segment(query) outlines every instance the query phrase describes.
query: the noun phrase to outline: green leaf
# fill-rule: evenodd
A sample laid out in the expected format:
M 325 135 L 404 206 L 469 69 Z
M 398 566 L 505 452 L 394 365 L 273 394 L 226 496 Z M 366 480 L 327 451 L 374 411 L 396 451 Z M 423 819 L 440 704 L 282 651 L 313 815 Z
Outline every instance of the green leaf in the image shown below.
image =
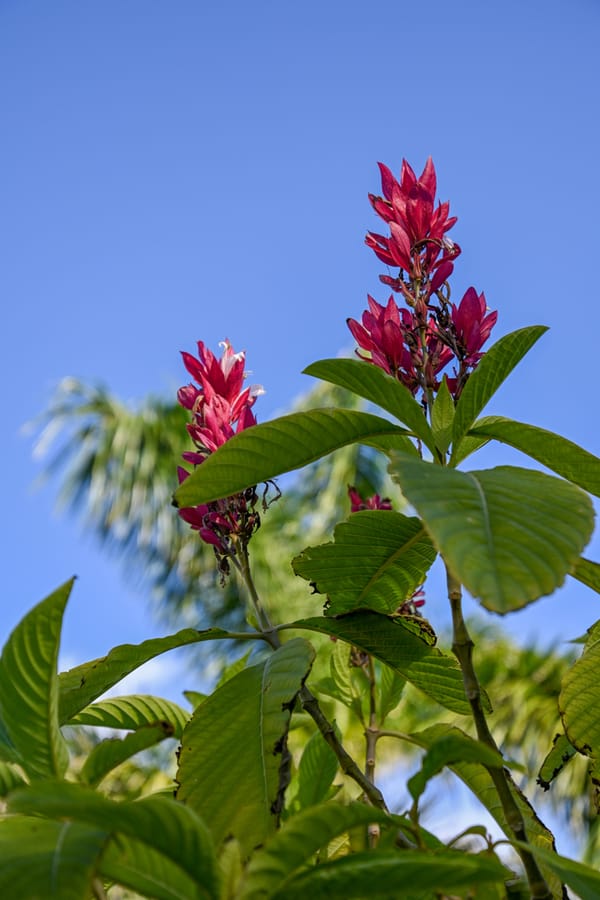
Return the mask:
M 481 436 L 500 441 L 526 454 L 561 476 L 596 496 L 600 496 L 600 459 L 564 437 L 542 428 L 502 417 L 487 417 L 476 422 L 469 435 Z
M 458 450 L 461 439 L 466 435 L 476 418 L 506 378 L 547 329 L 545 326 L 532 326 L 509 333 L 499 340 L 486 352 L 467 382 L 457 404 L 453 432 L 454 453 Z
M 379 692 L 378 715 L 380 727 L 382 726 L 386 718 L 399 704 L 406 682 L 406 678 L 386 665 L 382 664 L 379 680 Z
M 169 650 L 190 644 L 211 640 L 240 638 L 240 636 L 217 628 L 198 631 L 189 627 L 169 636 L 147 640 L 137 645 L 127 644 L 116 646 L 104 657 L 77 666 L 59 675 L 59 720 L 61 724 L 66 724 L 93 701 L 146 662 Z
M 120 834 L 110 841 L 98 865 L 98 873 L 103 879 L 123 886 L 135 892 L 135 896 L 150 897 L 154 900 L 206 900 L 207 895 L 205 889 L 194 879 L 185 873 L 182 869 L 163 854 L 140 842 Z
M 392 618 L 370 611 L 361 611 L 336 618 L 318 617 L 298 620 L 284 627 L 292 629 L 305 629 L 334 636 L 370 654 L 402 675 L 409 681 L 443 706 L 457 713 L 469 715 L 471 711 L 470 706 L 465 697 L 461 670 L 453 656 L 446 655 L 410 631 L 404 624 L 402 616 Z M 486 709 L 490 711 L 489 700 L 484 696 L 483 702 Z
M 448 766 L 470 789 L 492 816 L 510 840 L 513 836 L 508 825 L 495 785 L 487 769 L 478 762 L 456 761 Z M 551 832 L 539 818 L 525 796 L 507 772 L 509 788 L 524 820 L 529 841 L 533 847 L 538 847 L 551 851 L 555 850 L 554 838 Z M 453 734 L 467 736 L 461 729 L 443 724 L 437 724 L 410 736 L 411 741 L 422 747 L 428 748 L 440 738 Z M 563 895 L 561 881 L 546 867 L 542 867 L 543 875 L 549 883 L 554 900 L 562 900 Z
M 166 725 L 171 736 L 180 739 L 184 728 L 189 720 L 190 714 L 177 704 L 169 700 L 149 695 L 131 695 L 107 699 L 86 707 L 76 716 L 70 720 L 69 725 L 83 725 L 133 730 L 157 724 Z
M 338 359 L 321 360 L 309 365 L 302 373 L 316 377 L 352 391 L 359 396 L 379 406 L 405 424 L 413 435 L 419 438 L 431 452 L 436 453 L 432 432 L 427 422 L 423 409 L 403 384 L 377 366 L 355 359 Z
M 48 821 L 38 817 L 12 816 L 0 821 L 0 896 L 16 900 L 89 900 L 97 859 L 109 837 L 104 830 L 65 822 Z
M 552 781 L 559 775 L 562 770 L 576 754 L 576 750 L 564 734 L 558 734 L 554 737 L 551 749 L 544 760 L 539 772 L 537 779 L 537 783 L 545 790 L 549 789 Z
M 500 753 L 465 734 L 453 730 L 440 737 L 431 744 L 423 757 L 420 770 L 408 780 L 407 786 L 413 800 L 417 801 L 424 791 L 429 780 L 436 775 L 447 765 L 460 761 L 481 763 L 483 765 L 502 769 L 504 762 Z
M 234 436 L 203 462 L 180 486 L 175 493 L 175 501 L 179 507 L 189 507 L 227 497 L 242 491 L 248 487 L 271 479 L 286 472 L 302 467 L 344 446 L 354 443 L 368 444 L 386 452 L 393 448 L 406 449 L 406 430 L 382 418 L 365 412 L 331 408 L 294 413 L 247 429 Z
M 0 797 L 4 797 L 13 790 L 18 787 L 23 786 L 26 782 L 19 770 L 17 766 L 9 763 L 0 762 Z
M 177 777 L 179 785 L 178 798 L 199 813 L 210 825 L 215 841 L 219 844 L 227 835 L 234 835 L 247 854 L 275 828 L 286 785 L 288 758 L 286 743 L 292 704 L 312 665 L 314 650 L 307 641 L 299 638 L 288 642 L 259 664 L 245 669 L 228 681 L 197 708 L 183 734 Z
M 188 701 L 194 710 L 198 705 L 206 700 L 208 695 L 197 691 L 190 690 L 186 690 L 182 692 Z
M 443 456 L 446 453 L 452 441 L 453 425 L 455 414 L 455 408 L 454 401 L 448 388 L 446 376 L 444 377 L 434 401 L 431 414 L 433 435 L 436 447 Z
M 336 694 L 342 703 L 351 708 L 355 698 L 355 693 L 353 689 L 352 683 L 350 663 L 350 655 L 351 649 L 346 643 L 337 641 L 332 644 L 330 663 L 330 668 L 331 676 L 337 690 Z
M 158 724 L 144 726 L 122 738 L 111 738 L 103 740 L 90 751 L 80 772 L 80 777 L 83 782 L 92 786 L 97 786 L 109 772 L 139 752 L 159 743 L 164 739 L 173 736 L 173 729 L 166 721 Z
M 479 471 L 463 472 L 397 455 L 390 466 L 391 475 L 398 481 L 405 496 L 416 510 L 453 575 L 489 610 L 502 614 L 518 609 L 559 587 L 573 567 L 592 534 L 594 513 L 590 498 L 576 486 L 566 481 L 535 471 L 508 466 Z
M 315 584 L 316 590 L 329 596 L 328 614 L 336 616 L 362 607 L 385 613 L 392 613 L 421 585 L 437 554 L 419 519 L 387 510 L 373 510 L 353 513 L 347 521 L 337 525 L 334 531 L 334 542 L 308 548 L 291 562 L 296 574 Z
M 8 762 L 19 762 L 30 779 L 64 775 L 68 764 L 68 752 L 58 724 L 57 662 L 63 613 L 73 585 L 71 579 L 31 610 L 14 629 L 3 650 L 0 659 L 0 685 L 1 757 Z
M 44 782 L 16 792 L 9 798 L 9 809 L 18 812 L 31 812 L 53 818 L 69 819 L 75 822 L 88 824 L 112 834 L 122 834 L 141 842 L 164 855 L 179 866 L 203 890 L 206 898 L 218 898 L 218 876 L 216 859 L 210 834 L 206 826 L 193 810 L 171 799 L 150 796 L 134 802 L 115 803 L 89 788 L 77 784 Z
M 554 872 L 558 878 L 574 891 L 581 900 L 597 900 L 600 895 L 600 872 L 582 863 L 569 859 L 540 847 L 532 847 L 516 841 L 512 843 L 524 849 L 531 849 L 538 862 Z
M 600 757 L 600 683 L 598 679 L 598 673 L 600 665 L 600 639 L 586 646 L 582 655 L 564 675 L 558 703 L 566 735 L 570 743 L 581 753 L 594 758 Z
M 598 593 L 600 593 L 600 564 L 581 557 L 576 562 L 570 574 L 576 579 Z
M 448 850 L 435 852 L 403 850 L 399 851 L 362 852 L 337 859 L 306 870 L 285 883 L 284 887 L 271 895 L 271 900 L 304 900 L 309 897 L 313 900 L 362 900 L 366 898 L 415 897 L 426 891 L 444 893 L 467 890 L 489 883 L 502 883 L 512 875 L 493 854 L 469 854 L 459 851 Z
M 242 888 L 240 900 L 257 900 L 264 897 L 272 897 L 274 892 L 284 890 L 290 876 L 308 861 L 319 850 L 325 848 L 336 837 L 355 827 L 377 822 L 391 822 L 391 818 L 385 813 L 361 803 L 353 803 L 347 806 L 336 804 L 323 804 L 304 811 L 287 820 L 279 831 L 251 859 Z
M 319 803 L 325 799 L 338 770 L 338 761 L 335 755 L 318 730 L 311 737 L 305 745 L 298 768 L 298 786 L 297 799 L 301 810 Z

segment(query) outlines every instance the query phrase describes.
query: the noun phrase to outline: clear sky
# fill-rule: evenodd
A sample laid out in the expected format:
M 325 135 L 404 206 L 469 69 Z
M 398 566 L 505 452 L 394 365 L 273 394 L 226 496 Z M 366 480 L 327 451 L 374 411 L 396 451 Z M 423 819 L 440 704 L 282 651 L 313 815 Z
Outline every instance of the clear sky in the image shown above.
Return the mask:
M 44 409 L 57 382 L 66 374 L 101 382 L 122 399 L 137 401 L 149 393 L 167 396 L 186 380 L 178 350 L 193 350 L 198 337 L 214 347 L 225 337 L 248 352 L 248 366 L 267 392 L 255 409 L 264 422 L 311 384 L 300 370 L 311 361 L 353 346 L 345 317 L 360 317 L 368 290 L 382 301 L 388 296 L 376 278 L 382 267 L 363 244 L 364 231 L 376 224 L 366 193 L 379 190 L 378 159 L 398 171 L 404 155 L 419 172 L 430 153 L 436 163 L 440 193 L 460 219 L 451 235 L 463 246 L 452 283 L 458 296 L 472 283 L 500 313 L 495 335 L 541 322 L 552 327 L 487 409 L 556 430 L 600 455 L 597 403 L 596 271 L 600 236 L 599 99 L 598 51 L 600 8 L 596 0 L 508 0 L 502 3 L 383 0 L 373 4 L 344 0 L 197 2 L 0 0 L 0 247 L 0 286 L 5 334 L 1 363 L 3 423 L 2 494 L 6 500 L 2 538 L 4 587 L 0 631 L 1 641 L 27 609 L 74 573 L 80 575 L 66 619 L 63 658 L 74 663 L 103 654 L 113 643 L 136 642 L 162 631 L 149 615 L 147 600 L 71 517 L 55 515 L 55 484 L 31 491 L 40 467 L 20 426 Z M 516 634 L 572 638 L 600 616 L 599 598 L 572 581 L 562 592 L 503 622 Z M 517 462 L 517 455 L 498 451 L 481 463 Z M 596 538 L 587 554 L 600 560 L 600 541 Z M 443 609 L 430 595 L 431 611 Z

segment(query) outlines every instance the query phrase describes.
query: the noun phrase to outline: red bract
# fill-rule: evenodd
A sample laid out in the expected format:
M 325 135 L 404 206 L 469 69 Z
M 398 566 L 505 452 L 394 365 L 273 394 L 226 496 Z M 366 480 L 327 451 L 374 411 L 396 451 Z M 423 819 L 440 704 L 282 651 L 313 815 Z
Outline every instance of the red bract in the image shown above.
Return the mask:
M 399 268 L 408 274 L 409 279 L 419 279 L 420 289 L 427 294 L 438 289 L 451 272 L 450 261 L 460 254 L 460 248 L 445 235 L 456 222 L 456 217 L 450 217 L 448 202 L 440 203 L 435 208 L 436 176 L 433 161 L 429 157 L 422 173 L 418 179 L 409 164 L 403 159 L 400 181 L 395 178 L 387 166 L 379 163 L 381 173 L 383 197 L 370 194 L 369 198 L 376 213 L 390 226 L 390 237 L 374 232 L 367 232 L 366 244 L 372 248 L 380 260 L 390 266 Z M 401 291 L 406 294 L 402 277 L 382 276 L 382 280 L 396 291 Z M 440 266 L 444 266 L 444 276 L 437 278 L 435 286 L 429 285 L 428 280 Z
M 222 343 L 223 353 L 220 360 L 199 340 L 197 358 L 186 352 L 182 352 L 184 363 L 188 371 L 196 381 L 198 386 L 190 384 L 178 389 L 179 404 L 193 412 L 193 422 L 188 425 L 188 430 L 203 458 L 213 452 L 236 433 L 255 424 L 256 420 L 251 410 L 255 400 L 263 391 L 260 386 L 243 387 L 244 380 L 245 352 L 235 354 L 228 340 Z M 191 459 L 187 460 L 198 464 L 198 458 Z
M 377 509 L 384 510 L 391 510 L 392 506 L 391 501 L 387 498 L 381 498 L 378 493 L 364 500 L 354 486 L 348 486 L 348 493 L 351 503 L 351 512 L 355 512 L 363 510 L 373 510 Z
M 478 295 L 474 288 L 470 287 L 465 293 L 458 307 L 452 304 L 451 319 L 454 329 L 459 350 L 466 365 L 475 366 L 484 354 L 480 350 L 483 345 L 488 338 L 497 320 L 498 311 L 491 311 L 486 315 L 487 309 L 484 292 Z
M 391 295 L 385 308 L 368 295 L 369 309 L 363 312 L 362 324 L 351 318 L 347 320 L 348 327 L 359 345 L 358 357 L 376 365 L 399 380 L 415 395 L 421 387 L 435 389 L 440 385 L 436 377 L 452 358 L 452 351 L 440 339 L 432 317 L 423 322 L 411 310 L 399 308 Z

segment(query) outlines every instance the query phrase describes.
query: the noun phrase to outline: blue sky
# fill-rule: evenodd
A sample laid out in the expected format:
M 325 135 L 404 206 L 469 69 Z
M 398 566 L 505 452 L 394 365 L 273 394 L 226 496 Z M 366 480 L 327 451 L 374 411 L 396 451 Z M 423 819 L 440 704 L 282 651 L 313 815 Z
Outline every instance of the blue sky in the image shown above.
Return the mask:
M 74 573 L 80 576 L 67 615 L 62 654 L 71 663 L 103 654 L 113 643 L 136 642 L 160 632 L 145 598 L 72 518 L 55 514 L 55 485 L 31 490 L 40 469 L 22 425 L 44 409 L 57 382 L 66 374 L 101 382 L 123 400 L 137 401 L 149 393 L 168 396 L 186 379 L 177 351 L 192 348 L 199 337 L 214 348 L 225 337 L 248 352 L 248 366 L 267 392 L 255 409 L 262 421 L 283 409 L 311 383 L 299 373 L 308 362 L 353 347 L 345 317 L 360 317 L 368 290 L 382 301 L 388 296 L 377 277 L 382 267 L 363 244 L 364 231 L 376 224 L 366 193 L 379 190 L 377 160 L 398 171 L 404 156 L 420 171 L 429 153 L 436 163 L 440 195 L 460 218 L 452 234 L 463 248 L 453 279 L 455 296 L 473 283 L 500 314 L 495 336 L 528 324 L 546 323 L 551 329 L 499 393 L 488 409 L 559 431 L 600 455 L 596 394 L 595 282 L 600 200 L 597 47 L 600 13 L 596 0 L 412 3 L 385 0 L 373 5 L 345 1 L 195 3 L 0 1 L 1 247 L 0 287 L 5 326 L 1 361 L 3 394 L 4 600 L 0 628 L 2 641 L 27 609 Z M 513 633 L 545 640 L 575 636 L 599 616 L 598 597 L 572 582 L 564 590 L 504 622 Z M 498 451 L 481 463 L 516 462 L 517 456 Z M 600 540 L 587 552 L 600 560 Z

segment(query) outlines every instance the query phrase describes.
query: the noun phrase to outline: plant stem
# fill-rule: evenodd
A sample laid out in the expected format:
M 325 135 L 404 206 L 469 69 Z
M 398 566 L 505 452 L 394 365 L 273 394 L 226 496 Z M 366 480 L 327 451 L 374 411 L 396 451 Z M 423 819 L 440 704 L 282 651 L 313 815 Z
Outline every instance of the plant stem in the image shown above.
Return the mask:
M 465 694 L 470 704 L 478 738 L 482 743 L 500 753 L 498 747 L 489 728 L 481 700 L 481 691 L 472 660 L 473 642 L 469 634 L 462 612 L 462 591 L 460 582 L 451 574 L 446 566 L 448 593 L 452 611 L 453 631 L 453 640 L 452 649 L 462 670 Z M 528 842 L 524 820 L 512 793 L 508 773 L 504 767 L 486 766 L 500 800 L 507 824 L 516 839 L 522 842 Z M 517 848 L 523 864 L 530 887 L 532 900 L 552 900 L 552 895 L 534 857 L 529 851 Z
M 356 782 L 372 805 L 387 812 L 387 807 L 382 794 L 361 770 L 345 749 L 336 734 L 333 726 L 322 712 L 317 699 L 304 683 L 298 693 L 303 707 L 313 719 L 323 737 L 334 753 L 343 772 Z M 254 583 L 246 546 L 239 555 L 238 569 L 251 597 L 264 638 L 274 650 L 282 646 L 277 630 L 272 624 L 262 604 Z
M 300 692 L 300 697 L 303 707 L 313 719 L 325 740 L 334 752 L 344 774 L 353 779 L 373 806 L 383 810 L 388 811 L 382 794 L 360 769 L 344 748 L 338 738 L 332 725 L 327 719 L 320 708 L 317 700 L 307 687 L 303 686 Z

